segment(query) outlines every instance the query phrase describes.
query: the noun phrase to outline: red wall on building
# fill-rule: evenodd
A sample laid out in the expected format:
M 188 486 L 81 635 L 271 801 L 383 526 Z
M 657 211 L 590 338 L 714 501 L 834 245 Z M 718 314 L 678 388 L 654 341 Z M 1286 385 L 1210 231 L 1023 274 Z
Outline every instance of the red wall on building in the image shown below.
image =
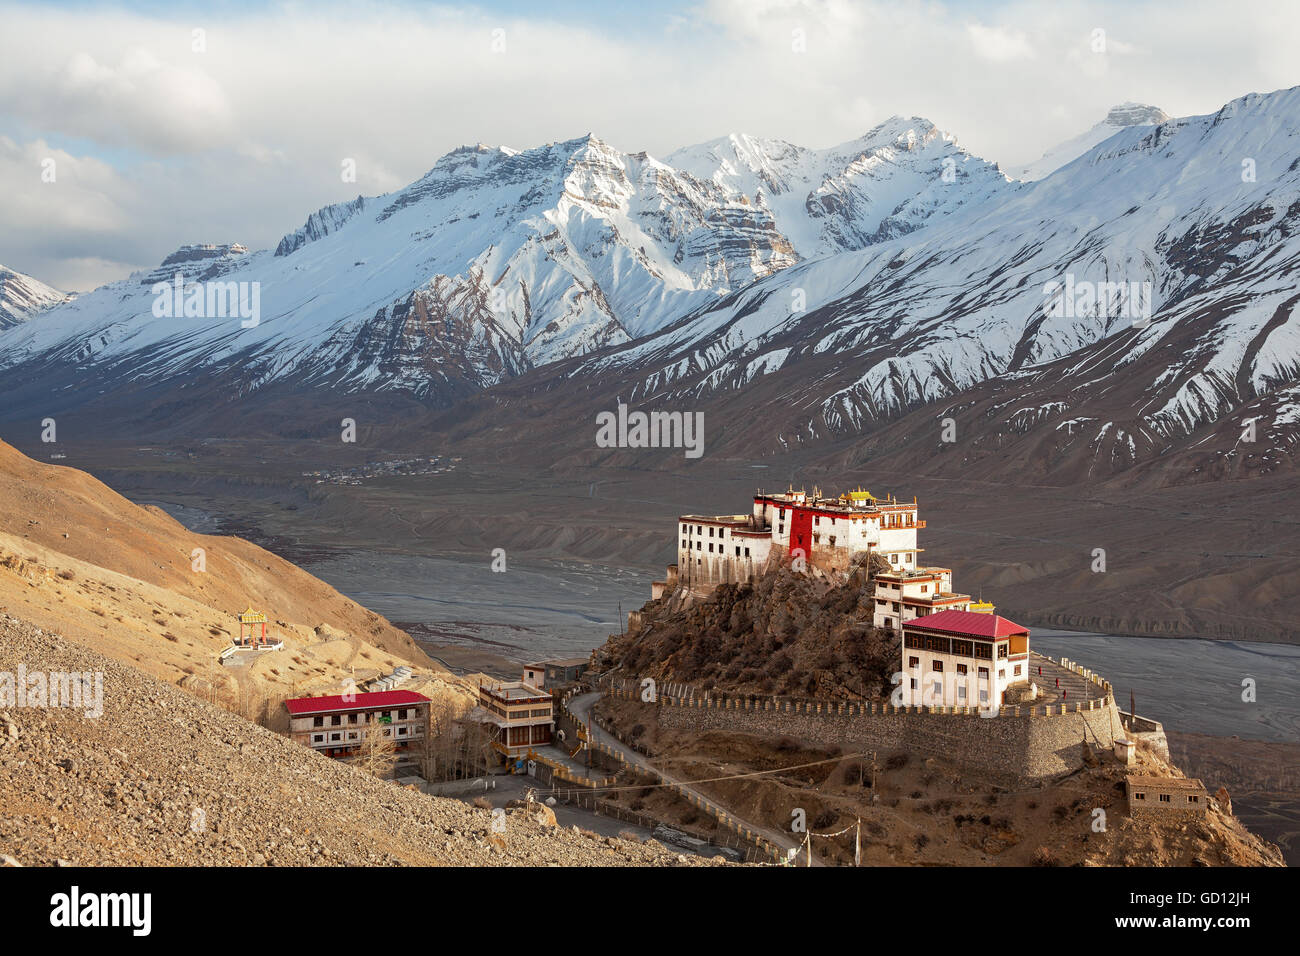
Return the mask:
M 801 549 L 805 559 L 811 559 L 813 542 L 812 535 L 812 526 L 813 516 L 811 510 L 795 507 L 792 509 L 790 539 L 790 552 L 793 560 L 794 552 Z

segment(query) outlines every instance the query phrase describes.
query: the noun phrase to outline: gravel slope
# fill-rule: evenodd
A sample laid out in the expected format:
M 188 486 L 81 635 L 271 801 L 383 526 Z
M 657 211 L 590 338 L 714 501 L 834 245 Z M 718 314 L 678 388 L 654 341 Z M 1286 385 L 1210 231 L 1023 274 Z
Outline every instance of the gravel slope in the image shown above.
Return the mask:
M 656 843 L 639 844 L 540 824 L 516 812 L 507 816 L 504 839 L 492 839 L 490 813 L 452 800 L 434 798 L 368 777 L 123 664 L 12 617 L 0 618 L 0 685 L 23 664 L 28 672 L 103 672 L 103 716 L 89 718 L 81 708 L 0 706 L 0 855 L 24 865 L 537 865 L 709 865 L 711 861 L 681 856 Z

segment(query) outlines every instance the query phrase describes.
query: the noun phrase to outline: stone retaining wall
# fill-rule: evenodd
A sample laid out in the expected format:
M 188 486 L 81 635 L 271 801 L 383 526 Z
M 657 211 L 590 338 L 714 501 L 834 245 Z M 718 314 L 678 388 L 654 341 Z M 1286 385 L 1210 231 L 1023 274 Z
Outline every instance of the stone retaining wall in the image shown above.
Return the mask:
M 908 752 L 936 756 L 1009 786 L 1040 783 L 1083 767 L 1085 741 L 1094 752 L 1112 750 L 1115 737 L 1124 735 L 1109 687 L 1104 698 L 1067 705 L 1001 708 L 995 716 L 982 716 L 976 708 L 938 707 L 900 707 L 871 703 L 730 698 L 688 699 L 659 696 L 655 702 L 659 727 L 694 732 L 733 732 L 771 739 L 784 736 L 822 744 L 836 744 L 853 751 Z M 610 688 L 611 697 L 641 702 L 638 689 Z

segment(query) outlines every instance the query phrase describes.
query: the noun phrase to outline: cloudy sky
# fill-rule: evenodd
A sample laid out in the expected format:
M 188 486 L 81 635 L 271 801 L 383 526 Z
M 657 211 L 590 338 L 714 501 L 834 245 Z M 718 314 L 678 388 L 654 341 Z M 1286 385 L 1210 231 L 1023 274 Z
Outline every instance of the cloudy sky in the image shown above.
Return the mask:
M 0 0 L 0 262 L 64 289 L 84 290 L 154 264 L 183 242 L 238 242 L 265 248 L 327 202 L 400 189 L 458 144 L 479 142 L 523 148 L 593 132 L 622 150 L 664 155 L 676 147 L 739 131 L 822 147 L 854 138 L 892 114 L 925 116 L 974 152 L 1011 168 L 1097 123 L 1116 102 L 1149 102 L 1176 116 L 1210 112 L 1236 96 L 1297 85 L 1300 5 L 1288 0 L 1232 4 L 1217 2 L 926 2 L 854 0 L 686 0 L 658 3 L 492 0 L 466 5 L 392 2 L 305 3 L 5 3 Z M 356 182 L 343 182 L 342 163 L 355 162 Z

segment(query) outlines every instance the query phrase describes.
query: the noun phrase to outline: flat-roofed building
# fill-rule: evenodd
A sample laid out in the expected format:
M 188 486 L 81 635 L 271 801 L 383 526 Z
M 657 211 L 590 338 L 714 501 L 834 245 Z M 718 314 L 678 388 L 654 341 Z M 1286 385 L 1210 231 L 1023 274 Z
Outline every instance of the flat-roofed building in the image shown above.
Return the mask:
M 511 757 L 523 755 L 530 749 L 551 744 L 554 723 L 552 694 L 530 684 L 520 681 L 481 684 L 479 688 L 479 719 L 495 728 L 493 748 L 504 755 Z
M 873 625 L 880 628 L 900 629 L 905 622 L 947 610 L 970 610 L 971 596 L 952 591 L 952 573 L 950 569 L 937 567 L 923 567 L 912 570 L 895 570 L 878 573 L 875 578 L 874 609 Z
M 395 751 L 400 755 L 423 741 L 428 724 L 430 701 L 424 695 L 408 690 L 388 691 L 290 699 L 284 702 L 290 718 L 290 738 L 334 758 L 352 757 L 358 753 L 369 733 L 378 732 L 393 739 Z
M 576 681 L 590 667 L 590 660 L 586 658 L 570 658 L 566 659 L 551 659 L 524 665 L 523 682 L 539 689 L 558 686 Z
M 1208 795 L 1201 780 L 1194 778 L 1169 778 L 1130 774 L 1126 779 L 1129 814 L 1137 819 L 1146 818 L 1188 819 L 1204 816 L 1208 809 Z
M 902 647 L 903 701 L 906 706 L 950 706 L 984 708 L 1001 706 L 1008 686 L 1028 681 L 1029 629 L 996 615 L 962 610 L 946 610 L 904 623 Z

